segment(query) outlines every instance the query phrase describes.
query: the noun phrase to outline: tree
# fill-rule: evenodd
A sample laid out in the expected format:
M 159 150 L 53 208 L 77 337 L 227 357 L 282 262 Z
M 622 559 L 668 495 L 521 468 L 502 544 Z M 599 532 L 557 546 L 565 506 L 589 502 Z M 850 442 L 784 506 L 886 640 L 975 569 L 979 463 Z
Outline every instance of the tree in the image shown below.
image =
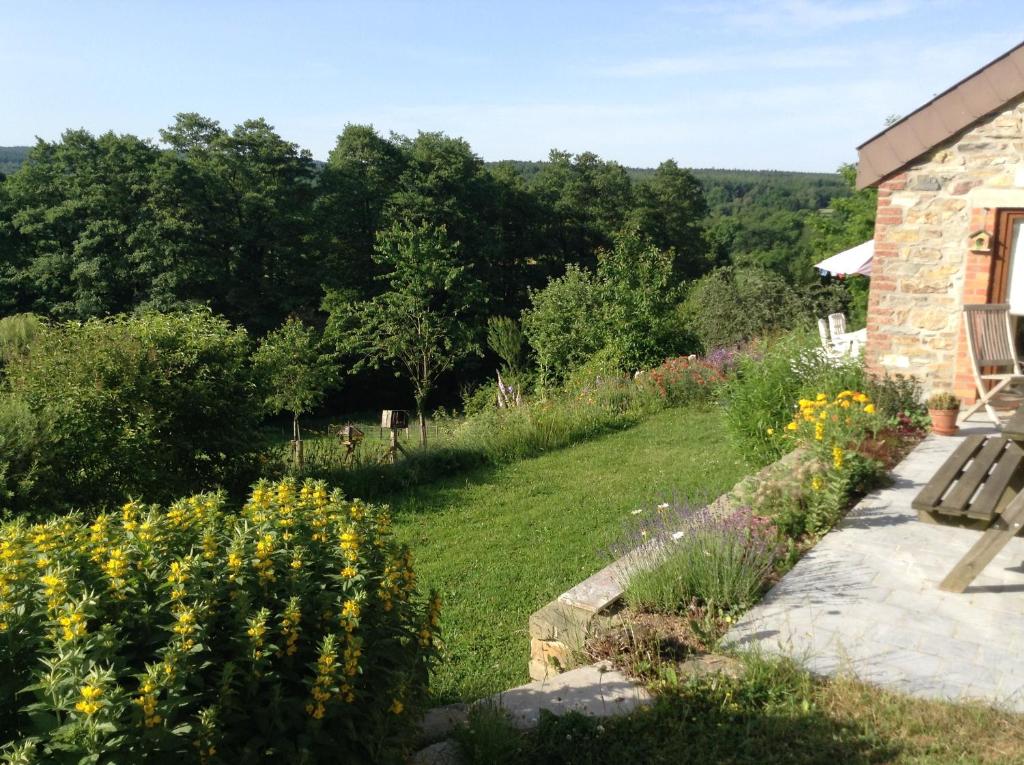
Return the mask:
M 606 352 L 609 360 L 624 370 L 635 370 L 650 366 L 683 349 L 688 340 L 676 321 L 675 308 L 680 299 L 679 284 L 674 274 L 674 252 L 659 249 L 635 230 L 618 233 L 611 248 L 599 251 L 596 273 L 573 265 L 568 268 L 564 276 L 551 280 L 544 289 L 531 293 L 532 306 L 523 315 L 524 332 L 535 352 L 544 376 L 560 380 L 599 351 Z
M 333 380 L 334 368 L 330 357 L 321 353 L 321 344 L 315 329 L 307 326 L 295 317 L 289 317 L 281 327 L 268 333 L 260 342 L 253 356 L 254 367 L 265 388 L 264 403 L 273 414 L 287 411 L 293 414 L 293 458 L 296 469 L 303 467 L 303 444 L 299 418 L 319 404 Z
M 426 403 L 439 378 L 464 357 L 479 350 L 471 329 L 463 319 L 469 307 L 478 301 L 479 285 L 457 258 L 458 245 L 449 240 L 445 227 L 421 223 L 417 225 L 396 224 L 378 234 L 374 259 L 383 272 L 384 292 L 370 300 L 356 301 L 341 291 L 329 292 L 323 307 L 329 312 L 328 331 L 341 351 L 356 356 L 353 372 L 368 367 L 391 366 L 398 376 L 406 376 L 412 387 L 419 422 L 421 445 L 426 446 L 427 438 L 425 412 Z
M 639 231 L 661 250 L 674 250 L 676 254 L 675 266 L 677 279 L 694 279 L 717 265 L 705 237 L 704 222 L 708 214 L 708 207 L 701 182 L 688 170 L 682 169 L 671 159 L 660 164 L 647 181 L 636 186 L 636 207 L 633 218 Z
M 872 188 L 856 190 L 856 165 L 846 164 L 839 167 L 839 172 L 850 190 L 850 196 L 833 198 L 825 210 L 809 219 L 813 259 L 817 262 L 873 238 L 877 205 L 877 190 Z M 850 327 L 862 326 L 866 319 L 868 292 L 868 281 L 866 277 L 853 275 L 845 280 L 844 285 L 850 296 L 851 306 Z

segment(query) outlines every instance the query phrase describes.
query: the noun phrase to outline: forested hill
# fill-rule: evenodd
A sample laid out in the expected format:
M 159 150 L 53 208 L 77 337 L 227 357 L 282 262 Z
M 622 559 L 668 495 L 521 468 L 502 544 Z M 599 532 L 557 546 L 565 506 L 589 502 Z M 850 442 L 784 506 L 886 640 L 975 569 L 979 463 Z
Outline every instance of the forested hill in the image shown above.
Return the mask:
M 25 146 L 14 146 L 12 147 L 0 147 L 0 174 L 9 174 L 17 170 L 23 163 L 27 157 L 31 147 Z
M 839 173 L 822 173 L 770 170 L 751 170 L 708 168 L 688 168 L 690 172 L 702 182 L 711 214 L 733 214 L 737 200 L 756 198 L 770 203 L 774 207 L 792 211 L 824 208 L 832 198 L 849 195 L 849 187 Z M 501 162 L 484 163 L 491 167 L 505 165 L 514 169 L 526 180 L 530 182 L 549 162 L 508 160 Z M 626 167 L 625 171 L 634 182 L 644 183 L 654 177 L 655 169 Z
M 748 170 L 705 168 L 695 168 L 690 170 L 703 184 L 711 213 L 732 214 L 737 200 L 770 197 L 773 207 L 795 211 L 803 209 L 819 209 L 827 205 L 830 199 L 848 194 L 849 188 L 838 173 L 819 173 L 766 170 Z M 0 173 L 9 174 L 21 167 L 32 148 L 28 146 L 0 147 Z M 529 181 L 549 162 L 508 160 L 501 162 L 487 162 L 485 166 L 509 165 Z M 650 181 L 656 171 L 652 168 L 627 168 L 626 172 L 634 182 Z

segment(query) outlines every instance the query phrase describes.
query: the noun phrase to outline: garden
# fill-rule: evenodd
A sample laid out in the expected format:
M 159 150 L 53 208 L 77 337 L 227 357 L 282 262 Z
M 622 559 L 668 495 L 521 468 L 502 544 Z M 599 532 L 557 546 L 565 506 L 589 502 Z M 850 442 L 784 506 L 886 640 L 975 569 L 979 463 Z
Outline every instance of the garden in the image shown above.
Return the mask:
M 185 754 L 203 762 L 318 761 L 344 753 L 358 761 L 398 761 L 413 742 L 418 714 L 439 703 L 480 698 L 516 683 L 525 668 L 522 634 L 529 613 L 595 568 L 631 539 L 660 550 L 627 588 L 628 614 L 639 625 L 648 613 L 670 617 L 675 654 L 713 650 L 726 625 L 844 512 L 852 497 L 870 488 L 913 439 L 921 405 L 913 380 L 870 380 L 858 364 L 827 365 L 802 331 L 708 355 L 672 358 L 637 375 L 622 374 L 602 357 L 506 406 L 490 401 L 455 418 L 440 412 L 431 422 L 442 436 L 394 463 L 303 460 L 274 442 L 248 456 L 228 440 L 259 442 L 259 423 L 247 407 L 298 412 L 315 397 L 316 368 L 273 350 L 274 334 L 248 357 L 243 335 L 207 313 L 117 319 L 62 327 L 21 325 L 4 358 L 11 434 L 51 439 L 45 453 L 9 450 L 7 512 L 0 554 L 0 653 L 7 762 L 160 761 Z M 784 454 L 799 454 L 799 468 L 758 482 L 743 509 L 722 518 L 700 508 L 748 473 Z M 664 636 L 653 633 L 640 642 L 620 641 L 614 655 L 657 686 L 666 672 Z M 176 498 L 176 488 L 220 477 L 221 491 Z M 110 422 L 120 423 L 116 439 L 92 440 Z M 233 417 L 234 432 L 211 425 Z M 61 368 L 61 386 L 43 384 Z M 13 429 L 18 420 L 47 430 Z M 68 507 L 61 515 L 43 513 L 46 507 Z M 154 466 L 127 473 L 123 464 Z
M 75 132 L 33 150 L 23 168 L 0 182 L 0 241 L 14 253 L 0 285 L 6 317 L 0 320 L 0 760 L 6 763 L 235 763 L 402 762 L 414 748 L 423 712 L 441 704 L 479 700 L 525 680 L 529 614 L 623 552 L 646 550 L 645 563 L 627 583 L 618 624 L 587 646 L 658 692 L 652 710 L 604 725 L 584 718 L 545 719 L 532 735 L 512 734 L 482 706 L 459 734 L 467 757 L 478 762 L 668 761 L 703 747 L 723 760 L 754 761 L 771 741 L 779 761 L 897 758 L 897 744 L 908 753 L 989 752 L 979 727 L 1009 725 L 994 712 L 916 707 L 858 686 L 818 683 L 792 667 L 736 658 L 742 673 L 689 680 L 680 669 L 687 659 L 717 652 L 721 635 L 920 437 L 923 411 L 914 379 L 872 379 L 858 362 L 826 363 L 806 321 L 835 309 L 863 313 L 863 283 L 822 280 L 807 268 L 813 250 L 861 240 L 869 221 L 851 208 L 875 209 L 868 192 L 798 203 L 788 215 L 793 241 L 747 242 L 720 199 L 712 217 L 699 181 L 670 162 L 636 182 L 616 163 L 558 153 L 529 180 L 510 167 L 489 168 L 461 141 L 438 134 L 383 139 L 370 128 L 349 125 L 324 169 L 259 120 L 229 130 L 191 113 L 163 132 L 166 151 L 129 136 Z M 899 713 L 938 725 L 946 738 L 931 744 L 895 718 Z M 729 514 L 707 509 L 748 474 Z M 888 721 L 872 739 L 871 710 Z M 242 199 L 236 211 L 211 200 Z M 828 203 L 834 215 L 808 214 Z

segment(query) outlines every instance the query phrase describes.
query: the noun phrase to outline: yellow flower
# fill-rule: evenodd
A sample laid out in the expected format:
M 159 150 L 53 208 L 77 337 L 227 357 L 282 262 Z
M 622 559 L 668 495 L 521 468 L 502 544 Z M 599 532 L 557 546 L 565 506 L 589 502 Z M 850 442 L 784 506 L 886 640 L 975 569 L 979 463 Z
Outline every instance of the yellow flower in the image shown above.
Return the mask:
M 799 428 L 797 424 L 794 420 L 794 422 L 790 422 L 786 427 L 787 430 L 791 431 L 795 431 Z
M 402 702 L 398 699 L 394 699 L 389 709 L 392 714 L 399 715 L 403 712 L 404 706 Z
M 358 571 L 354 566 L 349 565 L 342 569 L 341 574 L 343 578 L 353 578 L 358 575 Z
M 818 422 L 815 427 L 815 439 L 819 441 L 823 440 L 824 436 L 824 427 L 822 423 Z
M 869 414 L 873 414 L 876 410 L 874 405 L 870 403 L 864 407 L 864 412 Z
M 834 446 L 832 452 L 833 460 L 833 464 L 836 469 L 840 469 L 843 465 L 844 455 L 843 449 L 838 446 Z
M 774 435 L 774 431 L 775 432 L 774 428 L 769 427 L 768 429 L 767 427 L 767 435 L 771 436 Z
M 342 608 L 342 617 L 349 618 L 358 618 L 360 614 L 360 605 L 354 600 L 348 599 L 350 600 L 346 600 Z
M 812 490 L 816 491 L 820 491 L 823 485 L 822 479 L 818 476 L 814 476 L 812 479 L 811 486 Z

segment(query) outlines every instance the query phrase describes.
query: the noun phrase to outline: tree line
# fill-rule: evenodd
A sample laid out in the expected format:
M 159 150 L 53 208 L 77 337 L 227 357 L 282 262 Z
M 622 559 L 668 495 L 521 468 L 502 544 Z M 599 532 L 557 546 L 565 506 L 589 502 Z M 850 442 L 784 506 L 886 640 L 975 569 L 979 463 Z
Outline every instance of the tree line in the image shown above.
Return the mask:
M 461 382 L 479 378 L 483 367 L 468 360 L 485 353 L 487 320 L 506 316 L 519 323 L 543 374 L 558 379 L 597 352 L 630 369 L 700 346 L 699 323 L 680 307 L 689 293 L 722 295 L 750 278 L 734 279 L 733 269 L 759 274 L 751 288 L 816 289 L 821 286 L 810 265 L 818 250 L 850 236 L 866 207 L 839 177 L 784 174 L 755 179 L 728 171 L 703 171 L 707 181 L 669 160 L 650 171 L 637 171 L 589 153 L 551 152 L 546 163 L 483 162 L 464 140 L 439 133 L 382 136 L 369 125 L 346 125 L 324 164 L 281 136 L 263 119 L 248 120 L 230 129 L 197 113 L 180 114 L 155 142 L 129 135 L 68 130 L 55 142 L 39 140 L 20 167 L 0 182 L 0 312 L 74 321 L 148 311 L 188 311 L 202 305 L 260 339 L 292 319 L 312 326 L 352 371 L 385 367 L 407 377 L 420 410 L 443 375 L 462 360 Z M 728 286 L 725 291 L 692 290 L 703 277 Z M 759 322 L 785 321 L 793 306 L 783 300 L 778 315 Z M 755 332 L 740 321 L 732 334 Z M 832 216 L 815 212 L 831 200 Z

